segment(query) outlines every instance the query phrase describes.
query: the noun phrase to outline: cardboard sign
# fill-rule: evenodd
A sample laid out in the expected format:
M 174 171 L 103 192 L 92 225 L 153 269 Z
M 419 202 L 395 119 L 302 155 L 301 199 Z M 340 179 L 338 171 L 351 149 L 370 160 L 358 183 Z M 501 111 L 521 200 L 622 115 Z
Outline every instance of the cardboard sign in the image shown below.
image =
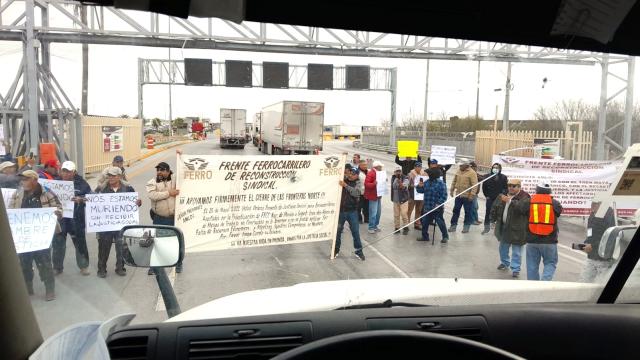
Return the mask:
M 3 200 L 4 200 L 5 208 L 8 208 L 10 201 L 13 195 L 16 191 L 16 189 L 7 188 L 3 188 L 1 189 Z
M 433 160 L 437 160 L 439 165 L 448 165 L 456 163 L 456 156 L 457 148 L 454 146 L 450 146 L 432 145 L 431 148 L 430 158 Z
M 44 179 L 38 179 L 38 181 L 42 186 L 50 191 L 57 196 L 63 207 L 63 218 L 73 218 L 74 208 L 75 203 L 73 202 L 74 192 L 74 185 L 73 181 L 50 180 Z
M 7 214 L 15 247 L 17 253 L 23 253 L 46 249 L 50 247 L 56 227 L 58 219 L 54 212 L 57 208 L 48 207 L 44 208 L 7 209 Z
M 120 231 L 125 225 L 137 225 L 139 222 L 139 209 L 136 203 L 139 197 L 137 192 L 128 192 L 124 193 L 112 193 L 86 194 L 86 229 L 87 233 L 91 233 L 113 231 Z
M 376 171 L 377 191 L 377 196 L 382 196 L 386 195 L 388 191 L 388 187 L 387 185 L 388 179 L 387 174 L 384 170 L 382 171 L 381 171 L 373 170 Z
M 410 157 L 416 159 L 418 154 L 419 145 L 419 141 L 397 141 L 398 157 L 403 158 Z
M 414 200 L 416 201 L 420 201 L 424 200 L 424 194 L 422 193 L 418 193 L 415 188 L 419 183 L 421 178 L 425 184 L 428 179 L 428 176 L 416 176 L 416 178 L 414 180 Z

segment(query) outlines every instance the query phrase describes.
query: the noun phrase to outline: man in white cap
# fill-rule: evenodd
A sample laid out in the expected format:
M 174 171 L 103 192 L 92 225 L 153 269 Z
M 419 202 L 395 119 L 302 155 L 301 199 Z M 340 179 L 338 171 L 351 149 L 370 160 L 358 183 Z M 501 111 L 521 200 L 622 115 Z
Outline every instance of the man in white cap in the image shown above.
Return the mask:
M 65 161 L 61 167 L 60 175 L 63 181 L 73 181 L 74 185 L 74 207 L 73 218 L 63 218 L 61 221 L 62 231 L 60 235 L 54 238 L 52 256 L 54 270 L 56 275 L 63 273 L 63 267 L 66 250 L 66 243 L 67 235 L 70 235 L 75 249 L 76 263 L 82 275 L 90 275 L 89 268 L 89 257 L 86 239 L 85 206 L 85 195 L 91 193 L 90 186 L 85 179 L 78 175 L 75 163 L 71 161 Z
M 408 225 L 409 221 L 408 211 L 409 191 L 409 180 L 408 176 L 402 174 L 402 166 L 396 165 L 391 180 L 391 199 L 393 204 L 394 218 L 395 232 L 399 232 L 399 229 L 402 228 L 403 235 L 407 235 L 409 231 Z
M 379 161 L 374 161 L 372 166 L 374 171 L 369 171 L 365 179 L 365 197 L 369 202 L 369 217 L 368 232 L 371 234 L 382 231 L 379 227 L 381 212 L 381 208 L 382 194 L 378 194 L 378 188 L 377 173 L 382 172 L 383 164 Z
M 20 180 L 19 176 L 17 175 L 18 165 L 10 161 L 6 161 L 1 163 L 0 164 L 0 188 L 6 188 L 17 189 L 19 184 Z
M 98 277 L 105 278 L 107 274 L 106 267 L 111 249 L 112 243 L 115 243 L 116 253 L 116 266 L 115 273 L 120 276 L 126 276 L 126 271 L 124 264 L 122 251 L 123 249 L 123 240 L 118 231 L 97 232 L 99 246 L 98 253 Z M 107 183 L 102 187 L 97 189 L 97 193 L 115 193 L 136 192 L 132 186 L 124 184 L 121 180 L 122 172 L 120 168 L 115 166 L 107 169 L 106 173 L 108 177 Z M 136 202 L 137 206 L 141 206 L 141 201 L 139 198 Z
M 455 176 L 450 189 L 450 196 L 452 197 L 456 196 L 451 221 L 449 232 L 455 232 L 457 228 L 457 225 L 461 210 L 464 207 L 465 214 L 464 219 L 464 225 L 462 233 L 468 233 L 472 222 L 473 201 L 476 196 L 478 190 L 476 186 L 478 182 L 476 172 L 470 168 L 470 163 L 468 160 L 464 160 L 460 163 L 458 172 Z

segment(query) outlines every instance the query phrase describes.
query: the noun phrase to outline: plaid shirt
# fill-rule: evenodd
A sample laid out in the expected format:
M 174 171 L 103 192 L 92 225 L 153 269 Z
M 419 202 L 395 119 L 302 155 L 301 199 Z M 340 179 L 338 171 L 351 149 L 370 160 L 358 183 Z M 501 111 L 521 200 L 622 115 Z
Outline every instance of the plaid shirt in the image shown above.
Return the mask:
M 428 211 L 443 203 L 447 200 L 447 195 L 446 186 L 443 181 L 439 180 L 431 181 L 433 180 L 427 180 L 422 188 L 420 187 L 416 187 L 416 192 L 424 194 L 424 198 L 423 211 Z

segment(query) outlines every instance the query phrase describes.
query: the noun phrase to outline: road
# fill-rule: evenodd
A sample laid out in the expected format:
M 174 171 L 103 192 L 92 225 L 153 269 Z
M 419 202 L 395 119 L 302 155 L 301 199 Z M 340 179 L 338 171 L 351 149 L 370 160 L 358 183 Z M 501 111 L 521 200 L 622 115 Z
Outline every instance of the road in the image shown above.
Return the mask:
M 361 226 L 360 232 L 365 248 L 366 261 L 362 262 L 354 256 L 350 232 L 345 231 L 341 256 L 333 261 L 329 259 L 331 243 L 325 242 L 186 254 L 183 273 L 176 275 L 173 269 L 168 272 L 183 311 L 217 298 L 243 291 L 291 285 L 302 282 L 372 278 L 416 277 L 480 278 L 513 280 L 510 272 L 502 272 L 495 269 L 499 263 L 496 238 L 491 234 L 481 235 L 482 226 L 474 226 L 469 234 L 452 233 L 448 244 L 417 242 L 416 237 L 420 234 L 412 229 L 408 235 L 393 235 L 393 211 L 391 202 L 385 197 L 382 208 L 381 233 L 371 235 L 366 232 L 366 224 Z M 96 276 L 97 242 L 94 234 L 87 234 L 92 276 L 82 276 L 76 266 L 72 242 L 68 239 L 64 273 L 56 277 L 57 300 L 50 302 L 43 301 L 44 287 L 34 282 L 36 294 L 31 301 L 44 336 L 49 336 L 69 325 L 80 322 L 105 319 L 123 313 L 137 313 L 134 323 L 157 322 L 167 318 L 154 277 L 147 275 L 147 269 L 127 267 L 127 277 L 114 275 L 115 257 L 113 250 L 109 261 L 107 279 L 101 279 Z M 570 249 L 571 243 L 582 241 L 585 230 L 580 219 L 561 219 L 560 259 L 555 279 L 561 281 L 577 281 L 586 258 L 583 254 Z M 144 184 L 155 176 L 155 165 L 163 160 L 175 168 L 175 150 L 169 149 L 152 156 L 126 169 L 130 182 L 144 199 L 140 212 L 141 224 L 149 224 L 149 202 L 144 193 Z M 257 155 L 258 150 L 249 143 L 244 150 L 220 149 L 214 139 L 181 146 L 184 154 L 218 154 Z M 347 152 L 350 159 L 355 150 L 349 142 L 325 142 L 324 154 L 338 154 Z M 393 168 L 393 155 L 357 149 L 363 157 L 382 161 L 389 172 Z M 484 200 L 480 199 L 480 219 L 484 218 Z M 449 223 L 452 206 L 447 206 L 445 220 Z M 527 277 L 523 266 L 521 280 Z

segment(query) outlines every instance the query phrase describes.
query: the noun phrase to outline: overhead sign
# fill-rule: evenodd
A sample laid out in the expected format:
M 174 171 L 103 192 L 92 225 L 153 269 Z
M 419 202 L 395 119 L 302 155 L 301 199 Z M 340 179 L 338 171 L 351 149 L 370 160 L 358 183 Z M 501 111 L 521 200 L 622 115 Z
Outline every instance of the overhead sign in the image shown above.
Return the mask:
M 123 126 L 102 126 L 103 140 L 103 152 L 123 151 Z
M 177 178 L 180 194 L 176 201 L 176 225 L 185 233 L 185 251 L 194 252 L 323 241 L 335 241 L 342 189 L 338 182 L 343 178 L 346 156 L 320 156 L 314 155 L 280 156 L 184 155 L 177 158 Z
M 457 148 L 454 146 L 450 146 L 432 145 L 431 148 L 430 158 L 433 160 L 437 160 L 439 165 L 448 165 L 456 163 L 456 156 Z
M 495 155 L 492 162 L 502 164 L 502 173 L 511 178 L 516 178 L 522 180 L 522 189 L 530 193 L 535 193 L 536 185 L 544 182 L 551 186 L 553 197 L 563 205 L 563 215 L 582 216 L 588 216 L 590 212 L 591 202 L 596 193 L 600 193 L 608 191 L 611 184 L 615 179 L 621 163 L 612 161 L 584 161 L 543 159 Z M 639 204 L 621 202 L 617 204 L 618 216 L 632 216 Z
M 49 207 L 41 208 L 7 209 L 7 214 L 15 247 L 17 253 L 23 253 L 46 249 L 50 247 L 56 227 L 58 219 L 54 212 L 57 208 Z
M 74 185 L 73 181 L 50 180 L 46 179 L 39 179 L 38 181 L 42 186 L 50 191 L 56 195 L 62 204 L 63 208 L 63 218 L 74 218 L 74 207 L 75 203 L 72 200 L 75 194 L 74 189 Z
M 86 220 L 86 229 L 87 233 L 114 231 L 120 231 L 125 225 L 137 225 L 139 222 L 139 209 L 137 205 L 138 196 L 138 192 L 127 192 L 123 193 L 110 193 L 88 194 L 86 196 L 87 203 L 85 212 Z
M 405 157 L 417 158 L 419 146 L 419 141 L 397 141 L 398 155 L 399 158 L 407 158 Z

